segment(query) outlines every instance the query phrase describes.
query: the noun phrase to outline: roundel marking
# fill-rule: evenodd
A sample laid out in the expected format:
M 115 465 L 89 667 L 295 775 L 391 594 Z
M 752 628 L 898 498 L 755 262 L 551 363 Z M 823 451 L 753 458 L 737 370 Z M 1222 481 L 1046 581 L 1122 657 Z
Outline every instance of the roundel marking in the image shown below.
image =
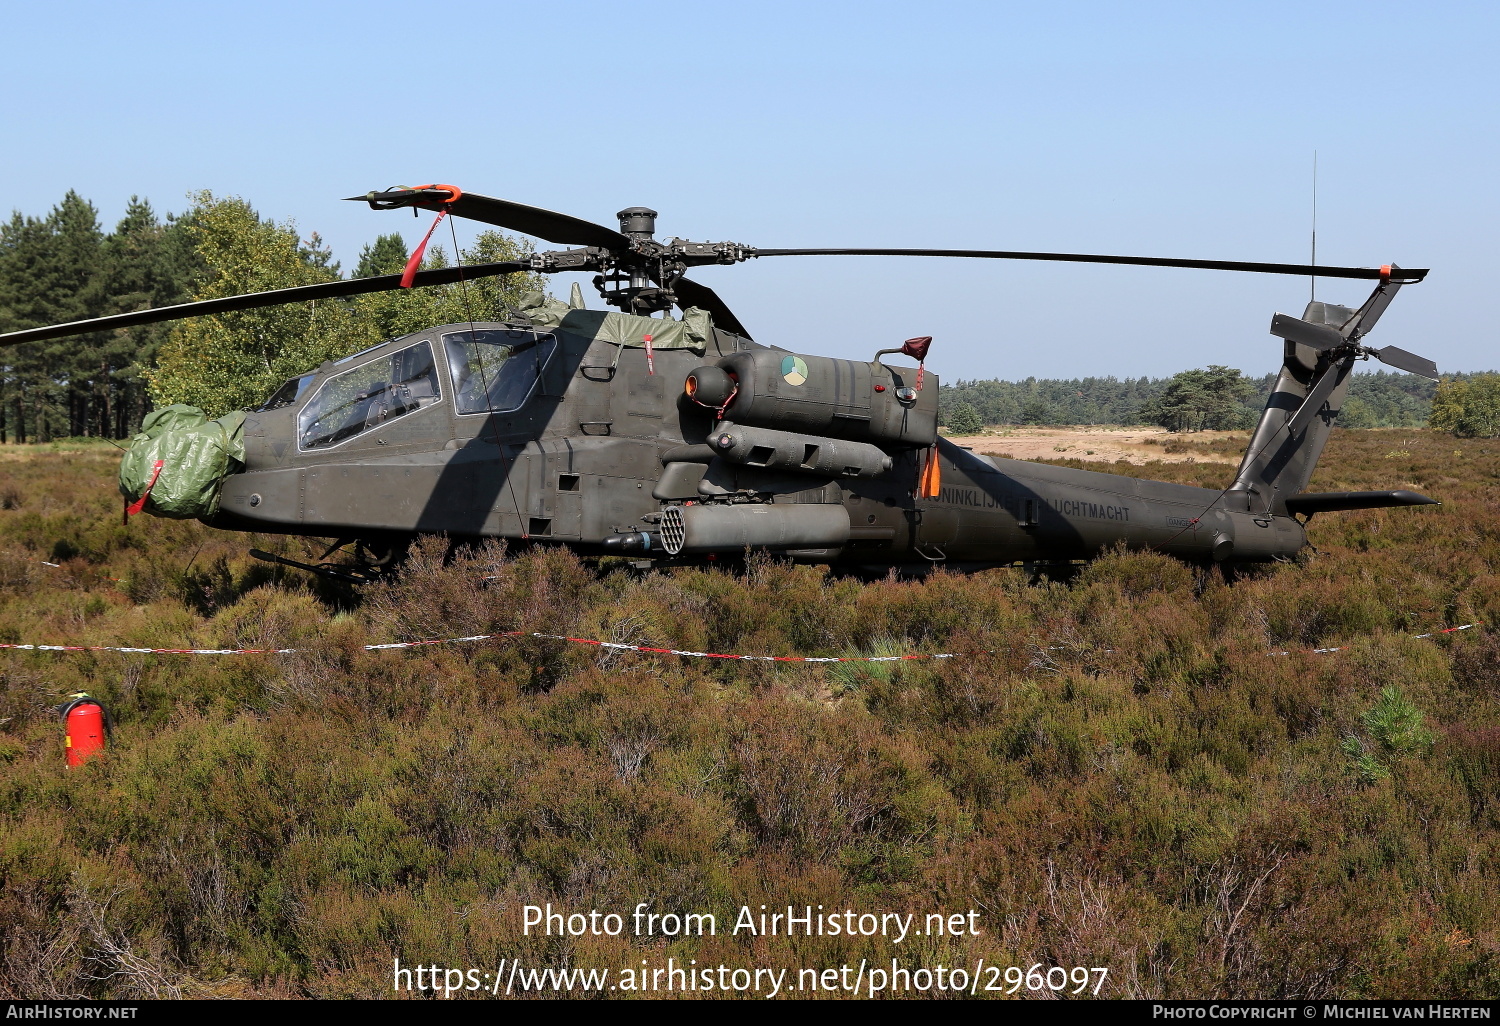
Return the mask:
M 784 380 L 793 385 L 799 386 L 805 383 L 809 375 L 808 366 L 802 358 L 788 354 L 781 363 L 781 369 Z

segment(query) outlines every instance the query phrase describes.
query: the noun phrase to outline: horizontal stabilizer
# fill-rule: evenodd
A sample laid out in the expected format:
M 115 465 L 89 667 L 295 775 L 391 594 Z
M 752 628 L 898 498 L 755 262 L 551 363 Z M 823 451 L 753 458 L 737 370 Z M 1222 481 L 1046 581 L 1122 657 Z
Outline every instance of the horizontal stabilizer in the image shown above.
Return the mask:
M 1303 493 L 1288 498 L 1286 502 L 1288 513 L 1310 515 L 1317 513 L 1361 509 L 1440 504 L 1439 501 L 1409 490 L 1390 490 L 1386 491 L 1356 491 L 1313 493 Z

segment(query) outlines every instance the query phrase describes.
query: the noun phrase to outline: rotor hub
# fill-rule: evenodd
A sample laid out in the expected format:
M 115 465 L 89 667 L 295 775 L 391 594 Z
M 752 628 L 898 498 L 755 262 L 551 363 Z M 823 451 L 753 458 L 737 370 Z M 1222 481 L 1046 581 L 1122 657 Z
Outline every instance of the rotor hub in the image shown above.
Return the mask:
M 644 207 L 631 207 L 618 212 L 621 233 L 638 240 L 653 238 L 658 211 Z

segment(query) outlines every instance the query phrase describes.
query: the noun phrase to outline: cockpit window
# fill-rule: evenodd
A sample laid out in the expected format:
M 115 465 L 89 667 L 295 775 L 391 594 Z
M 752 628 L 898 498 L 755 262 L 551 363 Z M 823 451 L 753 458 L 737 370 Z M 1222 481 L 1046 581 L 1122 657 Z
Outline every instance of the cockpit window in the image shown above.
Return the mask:
M 459 414 L 513 411 L 523 405 L 530 395 L 541 373 L 557 346 L 556 336 L 515 329 L 483 329 L 442 335 L 455 391 L 455 403 Z
M 310 373 L 284 382 L 258 410 L 262 412 L 276 409 L 293 403 L 300 399 L 315 378 L 316 374 Z
M 329 378 L 299 415 L 299 446 L 303 450 L 329 447 L 402 416 L 438 402 L 441 397 L 431 346 L 425 341 L 395 353 L 384 359 L 376 360 Z

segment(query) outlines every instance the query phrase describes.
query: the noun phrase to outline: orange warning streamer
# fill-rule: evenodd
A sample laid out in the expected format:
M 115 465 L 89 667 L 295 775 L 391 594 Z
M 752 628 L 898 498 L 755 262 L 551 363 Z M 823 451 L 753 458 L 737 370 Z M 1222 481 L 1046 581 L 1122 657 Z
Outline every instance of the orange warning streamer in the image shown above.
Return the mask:
M 446 209 L 438 212 L 437 216 L 421 242 L 411 255 L 404 269 L 400 283 L 400 288 L 411 288 L 415 276 L 419 269 L 429 241 L 434 231 L 447 214 Z
M 939 496 L 941 486 L 940 461 L 937 447 L 933 446 L 927 452 L 926 460 L 921 473 L 918 498 L 935 498 Z

